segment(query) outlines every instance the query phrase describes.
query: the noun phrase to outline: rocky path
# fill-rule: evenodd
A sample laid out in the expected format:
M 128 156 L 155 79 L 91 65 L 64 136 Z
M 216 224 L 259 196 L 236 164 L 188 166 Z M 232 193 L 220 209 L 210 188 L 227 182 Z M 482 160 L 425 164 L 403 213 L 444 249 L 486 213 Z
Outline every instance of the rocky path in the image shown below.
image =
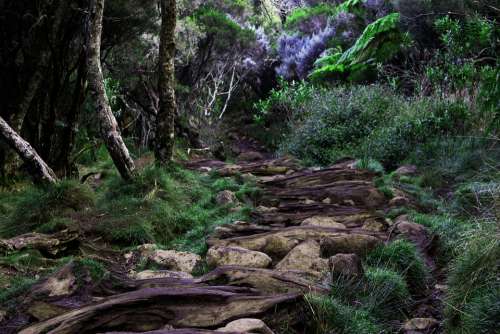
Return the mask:
M 208 239 L 209 249 L 205 260 L 213 270 L 197 279 L 190 275 L 202 259 L 193 254 L 155 249 L 154 245 L 145 245 L 125 255 L 128 263 L 135 263 L 140 259 L 147 258 L 170 270 L 160 271 L 131 272 L 127 265 L 117 267 L 111 277 L 98 286 L 92 286 L 90 277 L 85 291 L 76 290 L 77 269 L 70 265 L 35 287 L 31 292 L 28 313 L 40 321 L 21 330 L 21 334 L 53 333 L 153 333 L 157 334 L 192 333 L 308 333 L 304 328 L 308 312 L 304 294 L 328 294 L 330 281 L 334 275 L 359 275 L 362 271 L 360 259 L 377 246 L 402 237 L 412 240 L 426 254 L 432 240 L 426 231 L 403 216 L 393 222 L 384 218 L 390 208 L 411 203 L 402 195 L 389 200 L 375 187 L 373 180 L 377 175 L 370 171 L 355 169 L 353 160 L 346 160 L 324 169 L 304 169 L 293 159 L 266 159 L 257 152 L 246 152 L 237 164 L 227 164 L 219 161 L 201 160 L 191 162 L 187 167 L 204 172 L 215 170 L 221 175 L 254 178 L 263 191 L 262 196 L 249 222 L 237 222 L 219 227 Z M 415 307 L 418 318 L 408 321 L 402 331 L 408 333 L 436 333 L 437 323 L 428 318 L 434 315 L 427 299 Z M 62 243 L 52 242 L 51 247 L 56 248 Z M 289 331 L 283 331 L 281 327 L 285 322 Z M 94 249 L 94 254 L 106 257 Z

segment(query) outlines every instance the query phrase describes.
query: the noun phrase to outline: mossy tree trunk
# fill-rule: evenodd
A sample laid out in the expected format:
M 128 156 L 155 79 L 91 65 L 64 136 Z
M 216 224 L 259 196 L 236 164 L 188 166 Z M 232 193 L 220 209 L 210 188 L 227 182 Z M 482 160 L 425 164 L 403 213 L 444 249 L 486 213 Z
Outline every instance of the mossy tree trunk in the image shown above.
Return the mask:
M 91 0 L 91 13 L 89 35 L 87 39 L 87 46 L 88 78 L 90 90 L 96 102 L 97 110 L 97 118 L 99 122 L 101 136 L 114 163 L 122 177 L 127 180 L 132 178 L 134 174 L 135 166 L 127 148 L 121 136 L 117 122 L 113 114 L 105 91 L 104 80 L 101 63 L 100 55 L 101 39 L 103 23 L 104 0 Z
M 175 134 L 174 125 L 176 111 L 175 88 L 175 70 L 174 66 L 175 50 L 176 6 L 176 0 L 161 0 L 161 15 L 162 19 L 160 39 L 159 64 L 159 80 L 158 85 L 160 102 L 156 122 L 156 140 L 155 155 L 157 163 L 162 165 L 166 165 L 172 160 Z
M 32 146 L 20 136 L 18 134 L 1 116 L 0 119 L 0 135 L 5 141 L 21 158 L 27 166 L 29 171 L 35 180 L 35 181 L 53 183 L 57 182 L 57 177 L 53 171 L 38 154 Z

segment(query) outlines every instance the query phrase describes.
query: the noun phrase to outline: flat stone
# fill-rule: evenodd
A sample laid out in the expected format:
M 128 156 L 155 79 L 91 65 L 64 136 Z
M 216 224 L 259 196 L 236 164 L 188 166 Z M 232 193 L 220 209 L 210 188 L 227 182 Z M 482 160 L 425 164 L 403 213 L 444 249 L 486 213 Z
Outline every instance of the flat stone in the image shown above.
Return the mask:
M 218 332 L 238 332 L 244 333 L 267 334 L 274 334 L 273 332 L 262 320 L 249 318 L 245 318 L 243 319 L 236 320 L 229 323 L 224 327 L 217 329 Z
M 286 238 L 282 236 L 276 235 L 272 235 L 266 238 L 266 243 L 262 250 L 263 252 L 272 256 L 280 257 L 281 258 L 285 256 L 295 247 L 299 244 L 299 241 Z
M 133 275 L 134 278 L 139 280 L 150 279 L 162 278 L 183 279 L 191 279 L 194 277 L 190 274 L 185 272 L 178 271 L 158 270 L 146 270 L 137 273 Z
M 410 200 L 406 197 L 402 196 L 397 196 L 393 198 L 392 198 L 389 203 L 389 206 L 394 207 L 400 207 L 407 206 L 410 204 Z
M 210 248 L 207 254 L 207 263 L 212 267 L 236 265 L 253 268 L 267 268 L 271 264 L 272 260 L 267 254 L 257 251 L 253 251 L 240 247 L 232 247 L 216 246 L 211 248 Z
M 382 221 L 374 219 L 366 220 L 362 227 L 364 230 L 376 232 L 383 232 L 387 230 L 387 226 Z
M 264 157 L 261 153 L 254 151 L 248 151 L 240 154 L 237 159 L 239 161 L 250 161 L 248 162 L 262 160 L 264 159 Z
M 416 166 L 414 165 L 404 165 L 400 167 L 393 173 L 400 176 L 413 176 L 417 174 L 418 170 Z
M 201 261 L 201 257 L 196 254 L 186 252 L 182 252 L 171 250 L 155 250 L 149 258 L 152 261 L 168 270 L 185 272 L 191 274 L 192 274 L 196 267 L 200 265 Z
M 346 229 L 346 226 L 341 223 L 337 222 L 334 218 L 321 216 L 316 216 L 305 219 L 301 224 L 301 226 L 313 226 L 328 227 L 342 229 Z

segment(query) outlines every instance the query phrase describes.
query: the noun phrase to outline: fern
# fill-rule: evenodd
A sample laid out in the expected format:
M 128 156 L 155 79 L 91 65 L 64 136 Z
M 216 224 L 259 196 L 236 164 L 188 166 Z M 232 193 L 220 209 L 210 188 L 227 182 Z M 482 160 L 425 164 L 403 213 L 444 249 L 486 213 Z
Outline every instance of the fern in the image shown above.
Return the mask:
M 344 79 L 348 76 L 351 81 L 357 81 L 363 78 L 365 73 L 374 67 L 378 63 L 387 61 L 391 58 L 398 52 L 405 41 L 405 36 L 399 29 L 400 13 L 392 13 L 368 25 L 352 47 L 347 50 L 341 55 L 336 54 L 323 57 L 316 62 L 318 68 L 309 76 L 314 80 L 321 80 L 329 78 Z

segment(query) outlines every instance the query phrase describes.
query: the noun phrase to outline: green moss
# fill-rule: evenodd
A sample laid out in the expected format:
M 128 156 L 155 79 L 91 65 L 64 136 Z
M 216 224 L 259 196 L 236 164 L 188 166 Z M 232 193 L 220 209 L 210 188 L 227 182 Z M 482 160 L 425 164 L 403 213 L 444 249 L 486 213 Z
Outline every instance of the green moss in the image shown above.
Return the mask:
M 14 305 L 15 299 L 27 292 L 36 281 L 35 279 L 21 276 L 11 278 L 7 288 L 1 289 L 0 294 L 0 305 L 5 305 L 9 306 L 8 304 Z

